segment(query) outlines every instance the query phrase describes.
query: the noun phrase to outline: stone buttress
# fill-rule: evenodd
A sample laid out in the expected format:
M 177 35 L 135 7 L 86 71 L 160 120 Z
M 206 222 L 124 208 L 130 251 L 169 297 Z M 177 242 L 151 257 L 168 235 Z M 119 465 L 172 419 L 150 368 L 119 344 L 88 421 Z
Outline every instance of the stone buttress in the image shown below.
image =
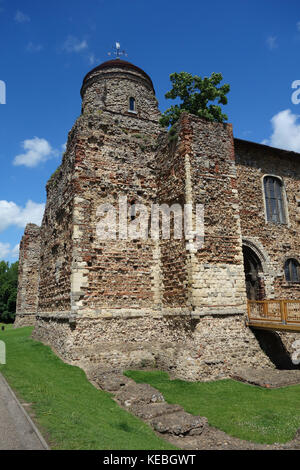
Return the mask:
M 34 325 L 38 308 L 39 269 L 40 267 L 40 227 L 34 224 L 27 224 L 20 244 L 19 259 L 18 290 L 16 308 L 16 316 L 15 325 L 16 327 Z

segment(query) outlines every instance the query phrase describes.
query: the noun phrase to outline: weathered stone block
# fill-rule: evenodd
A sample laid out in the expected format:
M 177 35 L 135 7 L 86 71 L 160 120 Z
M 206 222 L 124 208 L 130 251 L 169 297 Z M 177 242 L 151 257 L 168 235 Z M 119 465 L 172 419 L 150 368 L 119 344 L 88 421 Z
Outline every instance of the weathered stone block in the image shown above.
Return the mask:
M 151 425 L 157 432 L 170 434 L 177 435 L 200 435 L 208 425 L 208 421 L 206 417 L 194 416 L 182 411 L 183 412 L 178 412 L 153 418 L 151 421 Z

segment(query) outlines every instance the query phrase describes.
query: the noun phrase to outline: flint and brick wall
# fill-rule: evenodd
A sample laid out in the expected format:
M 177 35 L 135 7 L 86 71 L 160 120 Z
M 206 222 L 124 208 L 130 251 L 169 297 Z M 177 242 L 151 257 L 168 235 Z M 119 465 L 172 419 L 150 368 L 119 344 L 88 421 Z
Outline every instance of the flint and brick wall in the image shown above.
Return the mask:
M 233 139 L 231 125 L 212 123 L 187 114 L 183 115 L 176 127 L 176 134 L 169 135 L 158 126 L 159 113 L 151 80 L 144 72 L 121 61 L 113 61 L 90 72 L 85 79 L 82 88 L 82 113 L 71 130 L 62 164 L 47 184 L 47 203 L 41 230 L 39 301 L 34 338 L 49 344 L 64 360 L 88 370 L 92 365 L 106 369 L 123 369 L 131 367 L 159 367 L 182 379 L 195 380 L 209 380 L 226 377 L 241 365 L 270 368 L 275 367 L 261 349 L 252 331 L 245 326 L 246 294 L 242 247 L 242 238 L 247 238 L 248 245 L 255 242 L 264 256 L 264 266 L 268 267 L 265 278 L 267 292 L 277 295 L 284 286 L 280 284 L 279 257 L 275 255 L 278 235 L 281 242 L 288 235 L 290 247 L 288 253 L 299 252 L 299 240 L 295 240 L 299 229 L 299 197 L 290 213 L 290 226 L 279 229 L 275 237 L 260 217 L 262 208 L 257 192 L 259 172 L 272 173 L 268 159 L 259 155 L 249 165 L 248 147 Z M 126 197 L 128 204 L 144 204 L 150 213 L 151 204 L 192 204 L 192 218 L 195 224 L 196 205 L 204 205 L 204 242 L 199 247 L 192 231 L 187 240 L 119 239 L 119 197 Z M 100 239 L 96 229 L 106 216 L 97 212 L 103 203 L 116 210 L 116 239 Z M 282 170 L 290 200 L 300 178 L 292 159 Z M 130 96 L 136 99 L 136 109 L 132 113 L 128 109 Z M 137 223 L 141 214 L 137 213 L 133 222 L 127 216 L 127 224 Z M 286 291 L 292 297 L 296 293 L 288 287 Z M 238 154 L 236 162 L 234 145 Z
M 181 239 L 174 239 L 174 231 L 175 216 L 171 211 L 170 227 L 171 239 L 162 239 L 163 232 L 161 230 L 159 243 L 160 253 L 161 283 L 162 307 L 167 312 L 172 309 L 179 313 L 190 312 L 191 308 L 189 294 L 188 253 L 186 249 L 186 241 L 184 237 L 184 224 L 182 224 Z M 157 169 L 157 197 L 156 202 L 161 206 L 165 204 L 176 210 L 176 205 L 180 205 L 182 212 L 182 218 L 184 215 L 183 205 L 187 203 L 186 176 L 184 147 L 180 134 L 175 134 L 172 139 L 169 135 L 162 135 L 159 140 L 159 145 L 156 159 Z
M 300 261 L 300 239 L 299 235 L 300 227 L 299 209 L 300 179 L 300 158 L 299 154 L 268 147 L 236 139 L 235 143 L 241 223 L 243 242 L 255 251 L 261 262 L 263 271 L 261 275 L 264 286 L 266 299 L 300 299 L 300 284 L 287 282 L 284 273 L 284 263 L 289 258 L 294 258 Z M 286 209 L 287 224 L 277 224 L 266 221 L 266 216 L 264 200 L 263 178 L 266 174 L 281 178 L 284 186 Z M 280 339 L 289 355 L 293 355 L 293 342 L 299 338 L 298 333 L 275 332 L 272 334 Z
M 189 183 L 193 205 L 203 205 L 204 211 L 204 242 L 202 247 L 191 253 L 192 293 L 192 302 L 195 314 L 244 314 L 246 303 L 245 281 L 240 228 L 239 204 L 232 129 L 231 125 L 214 123 L 188 115 L 184 115 L 181 125 L 187 155 L 189 159 Z
M 230 125 L 211 123 L 184 113 L 176 129 L 178 138 L 168 136 L 161 140 L 157 159 L 158 165 L 158 199 L 160 203 L 175 204 L 191 204 L 193 208 L 193 223 L 195 231 L 196 204 L 204 208 L 204 245 L 198 246 L 195 238 L 178 240 L 161 240 L 161 264 L 163 284 L 163 299 L 167 306 L 184 306 L 195 315 L 228 314 L 245 314 L 246 297 L 238 198 L 232 129 Z
M 82 283 L 78 284 L 80 298 L 73 302 L 73 310 L 77 313 L 97 315 L 101 314 L 101 309 L 148 308 L 153 305 L 153 292 L 151 288 L 153 257 L 153 240 L 120 240 L 118 227 L 119 217 L 119 198 L 127 196 L 128 204 L 144 204 L 149 208 L 155 194 L 154 174 L 147 164 L 151 165 L 151 143 L 146 142 L 141 144 L 140 137 L 136 137 L 134 130 L 124 132 L 118 128 L 114 131 L 114 123 L 110 115 L 103 114 L 97 130 L 89 137 L 82 137 L 78 144 L 76 154 L 76 196 L 75 201 L 76 221 L 74 239 L 74 255 L 82 275 Z M 98 237 L 96 226 L 103 222 L 103 216 L 97 215 L 97 211 L 103 204 L 110 204 L 116 215 L 116 240 L 112 239 L 104 240 Z M 109 124 L 112 135 L 108 136 L 103 131 Z M 131 223 L 129 216 L 126 223 Z
M 244 311 L 246 303 L 241 250 L 241 236 L 239 223 L 231 128 L 211 124 L 189 116 L 183 116 L 174 141 L 164 134 L 160 136 L 157 147 L 155 136 L 158 128 L 140 128 L 138 136 L 136 125 L 144 126 L 137 118 L 120 116 L 117 124 L 110 112 L 103 111 L 100 117 L 92 113 L 83 116 L 77 121 L 73 202 L 73 259 L 71 281 L 72 315 L 64 318 L 44 317 L 40 312 L 33 337 L 49 344 L 67 361 L 88 370 L 94 363 L 105 369 L 123 369 L 131 367 L 158 367 L 171 372 L 174 376 L 190 380 L 210 380 L 227 376 L 236 368 L 246 363 L 269 368 L 275 367 L 260 348 L 252 332 L 245 326 Z M 196 251 L 184 240 L 99 240 L 95 231 L 98 222 L 97 207 L 103 203 L 118 204 L 118 195 L 126 195 L 129 201 L 141 202 L 149 206 L 153 202 L 170 205 L 175 203 L 208 204 L 206 227 L 208 235 L 202 248 Z M 206 174 L 204 159 L 210 161 L 221 147 L 224 167 L 216 185 L 212 173 Z M 209 199 L 217 197 L 218 209 Z M 214 232 L 220 241 L 215 242 Z M 206 184 L 201 186 L 202 176 Z M 202 144 L 198 135 L 202 133 Z M 213 257 L 209 249 L 215 250 Z
M 128 206 L 135 204 L 144 204 L 148 209 L 149 216 L 151 204 L 155 199 L 156 193 L 155 156 L 156 140 L 159 133 L 157 101 L 150 83 L 139 72 L 133 72 L 134 77 L 127 75 L 123 69 L 115 68 L 112 76 L 109 70 L 92 73 L 88 79 L 88 86 L 83 86 L 83 113 L 79 121 L 78 142 L 76 147 L 74 215 L 73 256 L 76 261 L 76 271 L 72 273 L 72 313 L 91 317 L 140 314 L 151 310 L 160 302 L 159 285 L 159 260 L 157 243 L 150 238 L 143 240 L 120 239 L 119 226 L 119 198 L 127 198 Z M 112 209 L 116 209 L 116 239 L 102 240 L 97 233 L 97 228 L 104 218 L 97 211 L 103 204 L 110 204 Z M 134 97 L 136 101 L 136 112 L 128 112 L 129 97 Z M 126 225 L 133 223 L 128 215 Z M 136 212 L 136 223 L 140 214 Z
M 117 317 L 107 319 L 103 318 L 99 319 L 80 318 L 73 324 L 55 319 L 38 320 L 33 337 L 50 345 L 66 362 L 83 368 L 88 374 L 92 367 L 98 370 L 120 371 L 130 369 L 157 368 L 169 372 L 171 376 L 185 380 L 209 381 L 228 377 L 237 369 L 244 367 L 264 368 L 271 369 L 275 367 L 260 348 L 256 339 L 250 329 L 245 327 L 244 320 L 240 315 L 217 317 L 204 317 L 198 320 L 194 320 L 186 316 L 173 316 L 155 317 L 151 315 L 146 315 L 140 318 L 125 318 Z
M 38 300 L 39 294 L 38 290 L 39 286 L 40 250 L 40 227 L 34 224 L 27 224 L 22 239 L 20 243 L 19 260 L 18 287 L 16 310 L 16 317 L 15 326 L 27 326 L 35 324 L 35 316 L 38 310 Z
M 73 258 L 72 254 L 73 246 L 73 218 L 74 196 L 74 183 L 73 178 L 76 137 L 71 133 L 72 139 L 69 139 L 67 150 L 63 157 L 62 164 L 52 176 L 47 184 L 47 201 L 41 228 L 40 284 L 39 285 L 39 304 L 38 309 L 39 313 L 47 313 L 51 312 L 55 313 L 70 312 L 71 306 L 71 277 Z
M 284 264 L 287 258 L 300 259 L 300 240 L 299 233 L 300 229 L 298 197 L 300 190 L 300 158 L 298 154 L 250 143 L 236 139 L 235 145 L 238 180 L 237 178 L 240 209 L 242 236 L 245 240 L 253 243 L 258 249 L 257 253 L 262 263 L 264 281 L 267 299 L 300 299 L 300 284 L 290 283 L 285 280 L 284 271 Z M 266 174 L 282 178 L 286 199 L 286 207 L 287 223 L 282 225 L 266 221 L 264 201 L 263 178 Z

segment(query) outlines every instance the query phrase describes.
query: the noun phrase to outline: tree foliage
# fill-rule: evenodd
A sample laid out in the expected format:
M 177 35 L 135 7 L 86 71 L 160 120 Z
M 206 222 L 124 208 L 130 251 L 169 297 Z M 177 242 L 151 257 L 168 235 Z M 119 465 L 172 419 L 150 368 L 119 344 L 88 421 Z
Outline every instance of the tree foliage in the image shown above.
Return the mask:
M 17 288 L 18 276 L 18 261 L 10 265 L 8 262 L 2 261 L 0 263 L 0 322 L 10 323 L 14 321 L 16 308 Z
M 223 78 L 221 73 L 212 73 L 210 77 L 206 77 L 202 78 L 198 76 L 194 76 L 186 72 L 170 74 L 170 79 L 172 83 L 172 89 L 164 95 L 168 99 L 181 99 L 181 104 L 172 106 L 164 112 L 159 122 L 163 126 L 173 125 L 179 118 L 183 112 L 188 112 L 199 117 L 205 118 L 211 121 L 219 122 L 223 122 L 228 119 L 227 115 L 222 113 L 222 109 L 218 104 L 227 105 L 227 99 L 226 95 L 230 90 L 229 83 L 218 87 Z M 217 100 L 217 104 L 213 103 Z

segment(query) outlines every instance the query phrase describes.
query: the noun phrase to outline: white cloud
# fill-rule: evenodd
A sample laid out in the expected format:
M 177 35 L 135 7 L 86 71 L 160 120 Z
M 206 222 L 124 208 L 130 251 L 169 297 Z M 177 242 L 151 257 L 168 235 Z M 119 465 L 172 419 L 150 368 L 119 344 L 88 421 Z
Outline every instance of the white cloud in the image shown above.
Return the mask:
M 298 122 L 299 116 L 292 113 L 290 109 L 285 110 L 281 111 L 272 117 L 271 122 L 273 130 L 272 134 L 269 139 L 265 139 L 262 143 L 268 145 L 279 148 L 296 152 L 300 152 L 300 122 Z
M 29 223 L 41 224 L 45 208 L 45 204 L 41 203 L 36 203 L 30 200 L 26 203 L 25 207 L 18 206 L 17 204 L 12 201 L 0 200 L 0 233 L 11 226 L 15 226 L 23 228 Z M 17 259 L 19 255 L 19 243 L 13 247 L 8 243 L 0 242 L 0 259 L 9 259 L 7 258 Z
M 15 245 L 12 249 L 10 243 L 4 243 L 0 242 L 0 261 L 4 259 L 10 258 L 17 259 L 19 258 L 19 244 Z
M 25 153 L 17 155 L 14 159 L 13 164 L 17 166 L 23 165 L 29 167 L 36 167 L 39 163 L 44 162 L 53 157 L 57 156 L 58 153 L 57 150 L 53 149 L 47 140 L 43 138 L 34 137 L 33 139 L 28 139 L 22 142 L 22 146 L 25 151 Z
M 40 225 L 42 220 L 45 204 L 41 203 L 36 203 L 30 200 L 26 203 L 25 207 L 21 207 L 12 201 L 0 200 L 0 232 L 5 230 L 10 226 L 14 225 L 18 227 L 25 227 L 27 223 L 34 223 Z
M 81 41 L 77 38 L 73 36 L 68 36 L 62 47 L 63 50 L 69 53 L 75 52 L 76 53 L 81 52 L 87 49 L 88 49 L 88 44 L 86 40 Z
M 87 60 L 88 63 L 92 66 L 97 62 L 100 60 L 96 58 L 95 54 L 91 51 L 88 43 L 86 39 L 81 40 L 71 35 L 69 35 L 66 40 L 62 46 L 61 50 L 68 53 L 78 53 Z
M 296 24 L 297 30 L 300 31 L 300 22 L 299 20 Z
M 11 247 L 9 243 L 4 243 L 0 242 L 0 260 L 7 258 L 7 257 L 10 253 L 11 249 Z
M 94 64 L 96 60 L 95 56 L 92 52 L 90 55 L 89 53 L 88 60 L 90 65 L 94 65 Z
M 277 37 L 275 36 L 270 36 L 266 39 L 266 43 L 269 49 L 272 50 L 278 47 L 277 42 Z
M 95 54 L 91 52 L 87 57 L 88 61 L 90 65 L 94 65 L 95 63 L 99 62 L 99 60 L 95 55 Z
M 43 46 L 40 44 L 34 44 L 33 42 L 29 42 L 26 47 L 26 51 L 31 52 L 41 52 L 39 51 L 43 50 Z
M 14 18 L 17 23 L 25 23 L 30 21 L 30 17 L 19 10 L 18 10 L 15 15 L 15 18 Z
M 19 256 L 19 252 L 20 244 L 18 244 L 11 250 L 11 254 L 13 258 L 18 258 Z

